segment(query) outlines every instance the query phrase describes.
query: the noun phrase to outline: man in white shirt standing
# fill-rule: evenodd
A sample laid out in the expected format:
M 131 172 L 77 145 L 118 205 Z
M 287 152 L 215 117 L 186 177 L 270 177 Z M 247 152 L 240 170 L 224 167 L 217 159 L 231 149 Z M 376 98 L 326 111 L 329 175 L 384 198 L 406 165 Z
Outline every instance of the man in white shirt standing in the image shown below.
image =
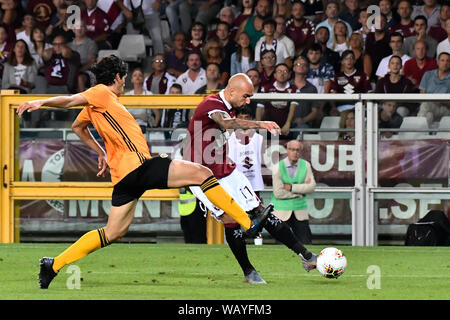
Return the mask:
M 388 63 L 390 59 L 393 55 L 401 57 L 403 66 L 411 57 L 406 54 L 402 53 L 403 42 L 404 38 L 402 34 L 398 32 L 393 32 L 390 37 L 390 42 L 389 44 L 392 50 L 392 54 L 386 57 L 381 60 L 376 72 L 376 76 L 380 78 L 384 77 L 389 71 Z
M 182 90 L 183 94 L 195 94 L 196 91 L 203 86 L 206 85 L 206 77 L 205 70 L 201 66 L 201 56 L 199 52 L 193 51 L 188 54 L 187 58 L 187 62 L 188 70 L 177 78 L 176 82 L 182 86 Z

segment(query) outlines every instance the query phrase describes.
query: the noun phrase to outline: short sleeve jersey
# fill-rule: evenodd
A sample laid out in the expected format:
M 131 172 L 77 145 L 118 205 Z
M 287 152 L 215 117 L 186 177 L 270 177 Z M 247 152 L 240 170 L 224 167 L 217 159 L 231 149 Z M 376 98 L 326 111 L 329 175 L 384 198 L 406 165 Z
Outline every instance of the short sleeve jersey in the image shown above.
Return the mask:
M 226 131 L 222 131 L 218 126 L 216 122 L 211 118 L 214 113 L 219 112 L 223 113 L 226 118 L 234 118 L 236 114 L 235 109 L 225 102 L 222 92 L 220 93 L 211 95 L 206 97 L 197 107 L 189 124 L 187 140 L 183 152 L 184 159 L 201 164 L 211 169 L 216 178 L 220 179 L 229 175 L 235 169 L 236 165 L 228 156 L 228 148 L 227 141 L 230 134 Z
M 77 120 L 81 122 L 91 122 L 104 141 L 107 154 L 107 158 L 111 173 L 112 185 L 116 184 L 129 173 L 139 167 L 146 160 L 151 158 L 146 139 L 143 135 L 140 127 L 134 118 L 120 102 L 119 104 L 118 97 L 103 84 L 99 84 L 81 93 L 89 103 L 79 113 Z

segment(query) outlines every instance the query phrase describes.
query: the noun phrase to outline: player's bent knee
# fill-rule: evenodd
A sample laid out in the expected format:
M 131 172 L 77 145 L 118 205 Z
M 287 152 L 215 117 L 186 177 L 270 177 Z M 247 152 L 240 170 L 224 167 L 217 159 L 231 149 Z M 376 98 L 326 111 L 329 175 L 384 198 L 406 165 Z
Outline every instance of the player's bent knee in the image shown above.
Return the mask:
M 201 181 L 199 182 L 201 183 L 208 178 L 213 175 L 213 172 L 208 168 L 202 165 L 199 165 L 199 177 Z
M 106 236 L 110 243 L 111 242 L 117 241 L 119 240 L 124 236 L 125 236 L 128 230 L 128 228 L 119 230 L 104 228 Z

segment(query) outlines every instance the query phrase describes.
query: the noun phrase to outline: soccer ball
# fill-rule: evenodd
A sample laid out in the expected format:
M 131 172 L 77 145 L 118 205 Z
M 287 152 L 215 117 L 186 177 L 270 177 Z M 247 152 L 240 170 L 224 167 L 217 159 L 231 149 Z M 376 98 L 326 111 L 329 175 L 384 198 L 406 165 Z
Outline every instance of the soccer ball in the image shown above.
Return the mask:
M 317 259 L 317 267 L 316 267 L 320 274 L 327 278 L 333 278 L 335 279 L 342 275 L 345 269 L 347 264 L 347 260 L 345 256 L 342 251 L 336 248 L 330 247 L 324 249 L 318 254 Z

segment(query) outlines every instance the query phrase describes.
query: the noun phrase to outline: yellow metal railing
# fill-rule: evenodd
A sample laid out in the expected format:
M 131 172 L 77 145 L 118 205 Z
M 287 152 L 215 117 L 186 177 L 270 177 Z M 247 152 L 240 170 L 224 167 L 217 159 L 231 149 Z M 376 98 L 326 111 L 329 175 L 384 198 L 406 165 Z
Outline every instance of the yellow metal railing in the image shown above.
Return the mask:
M 18 144 L 19 140 L 18 119 L 15 110 L 22 102 L 48 97 L 50 95 L 21 95 L 12 90 L 2 90 L 0 94 L 0 148 L 1 152 L 0 159 L 1 168 L 0 173 L 0 243 L 10 243 L 19 241 L 18 225 L 19 221 L 19 209 L 14 200 L 60 199 L 65 200 L 77 199 L 88 200 L 107 200 L 111 198 L 113 184 L 101 182 L 23 182 L 19 181 L 19 169 Z M 202 100 L 204 96 L 196 95 L 153 95 L 149 96 L 132 95 L 120 97 L 120 101 L 126 108 L 153 108 L 157 109 L 170 108 L 195 108 Z M 141 200 L 179 200 L 178 189 L 169 189 L 167 190 L 149 190 L 142 196 Z M 208 232 L 209 236 L 208 243 L 223 243 L 223 238 L 220 234 L 220 228 L 214 223 L 208 223 Z

